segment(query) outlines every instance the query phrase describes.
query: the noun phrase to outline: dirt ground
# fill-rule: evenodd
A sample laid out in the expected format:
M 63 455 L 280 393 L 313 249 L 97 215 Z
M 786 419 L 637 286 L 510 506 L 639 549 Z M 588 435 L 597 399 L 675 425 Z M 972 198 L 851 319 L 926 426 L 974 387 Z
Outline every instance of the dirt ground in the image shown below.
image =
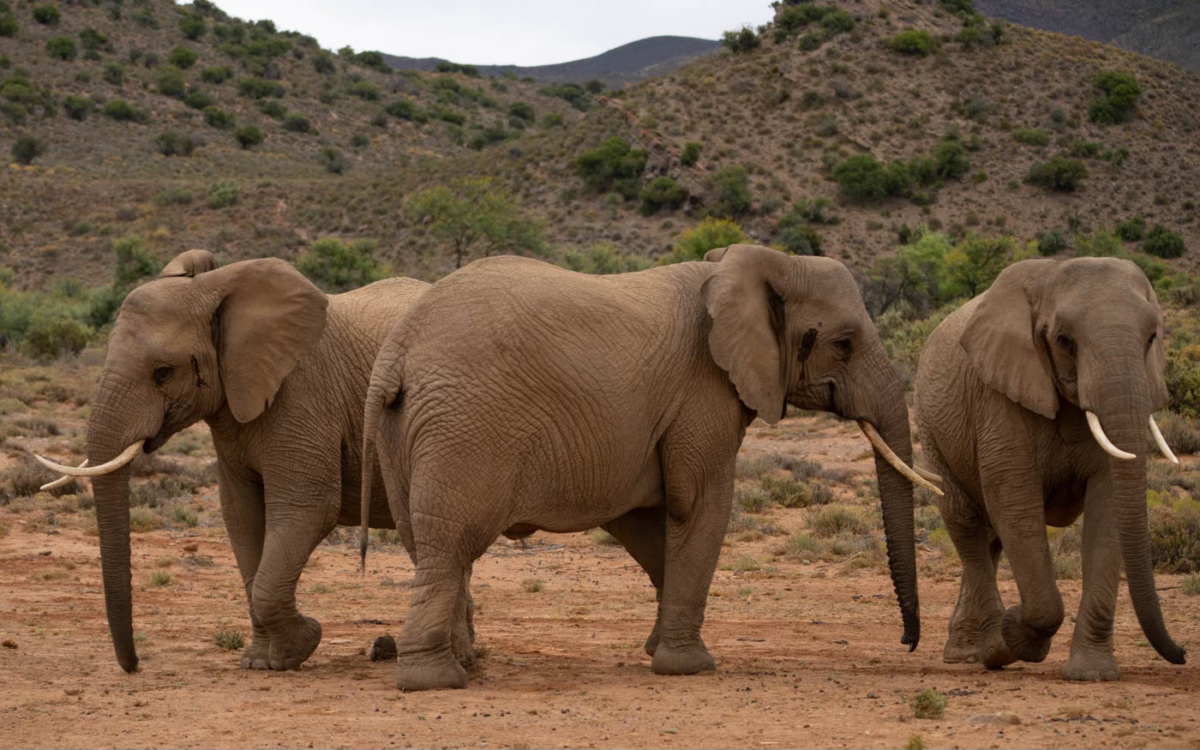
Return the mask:
M 1117 684 L 1071 684 L 1058 677 L 1069 650 L 1070 617 L 1045 661 L 990 673 L 973 665 L 943 665 L 940 654 L 957 589 L 957 565 L 946 565 L 934 547 L 920 546 L 923 639 L 913 654 L 900 644 L 901 622 L 889 579 L 881 569 L 777 555 L 782 536 L 729 537 L 712 589 L 703 636 L 719 665 L 715 674 L 690 677 L 656 677 L 641 647 L 655 614 L 653 589 L 628 555 L 585 534 L 533 536 L 526 547 L 501 540 L 476 564 L 474 582 L 481 661 L 466 690 L 404 694 L 394 688 L 394 663 L 371 663 L 366 655 L 375 636 L 400 631 L 407 605 L 411 566 L 402 548 L 388 544 L 371 549 L 366 577 L 358 575 L 355 544 L 331 543 L 319 546 L 299 585 L 300 608 L 323 623 L 324 641 L 299 672 L 243 672 L 238 651 L 222 651 L 214 641 L 219 628 L 250 631 L 233 555 L 219 523 L 133 535 L 135 622 L 142 668 L 128 676 L 115 664 L 104 615 L 97 540 L 84 529 L 30 521 L 36 512 L 9 516 L 0 546 L 0 745 L 43 747 L 458 747 L 1051 747 L 1200 747 L 1200 669 L 1168 665 L 1146 645 L 1123 589 L 1116 625 L 1116 653 L 1124 678 Z M 743 453 L 803 456 L 843 470 L 870 472 L 866 442 L 852 426 L 822 417 L 752 427 Z M 1200 643 L 1200 597 L 1182 595 L 1178 576 L 1157 576 L 1168 624 L 1177 641 Z M 907 699 L 929 687 L 948 697 L 944 719 L 914 719 Z M 766 510 L 768 521 L 789 532 L 803 527 L 804 510 Z M 1078 606 L 1080 582 L 1060 581 L 1069 613 Z M 216 490 L 208 487 L 193 501 L 197 507 L 216 508 Z M 979 723 L 996 712 L 1012 712 L 1019 724 Z M 169 571 L 169 585 L 151 586 L 151 570 Z M 1007 603 L 1017 601 L 1013 581 L 1000 582 Z

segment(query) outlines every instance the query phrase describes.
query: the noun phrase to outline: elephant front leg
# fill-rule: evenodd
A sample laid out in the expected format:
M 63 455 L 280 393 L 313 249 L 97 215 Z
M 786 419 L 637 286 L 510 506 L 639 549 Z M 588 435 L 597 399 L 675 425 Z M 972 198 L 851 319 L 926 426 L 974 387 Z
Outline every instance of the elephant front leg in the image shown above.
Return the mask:
M 256 615 L 253 603 L 254 581 L 262 559 L 265 533 L 265 518 L 262 484 L 222 464 L 218 464 L 220 505 L 224 522 L 244 585 L 252 627 L 251 644 L 242 652 L 241 665 L 243 669 L 267 669 L 270 641 L 268 631 Z
M 662 624 L 662 601 L 665 558 L 666 528 L 666 513 L 663 506 L 635 509 L 602 526 L 618 540 L 647 574 L 656 590 L 656 617 L 653 627 L 644 644 L 644 650 L 649 656 L 654 657 L 659 642 Z
M 1063 670 L 1064 679 L 1090 681 L 1120 679 L 1120 672 L 1113 654 L 1113 622 L 1122 562 L 1115 513 L 1113 492 L 1109 476 L 1106 471 L 1103 476 L 1093 477 L 1088 483 L 1084 508 L 1082 557 L 1083 561 L 1083 592 L 1072 639 L 1070 657 Z

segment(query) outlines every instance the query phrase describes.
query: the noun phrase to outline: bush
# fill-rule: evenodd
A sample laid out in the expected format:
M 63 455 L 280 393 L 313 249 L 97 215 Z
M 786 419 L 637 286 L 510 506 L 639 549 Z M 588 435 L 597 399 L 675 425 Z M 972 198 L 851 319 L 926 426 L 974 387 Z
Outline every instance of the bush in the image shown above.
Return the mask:
M 203 113 L 205 123 L 213 127 L 220 129 L 225 129 L 231 127 L 234 122 L 233 116 L 216 106 L 211 106 L 204 108 Z
M 187 13 L 181 19 L 179 23 L 179 27 L 185 38 L 195 41 L 201 38 L 206 33 L 207 29 L 206 23 L 203 17 L 196 13 Z
M 214 638 L 215 644 L 224 651 L 241 650 L 244 646 L 244 637 L 241 631 L 225 627 L 220 627 L 216 632 Z
M 1162 225 L 1155 225 L 1146 235 L 1142 246 L 1143 252 L 1156 257 L 1166 259 L 1180 258 L 1185 252 L 1185 247 L 1183 239 L 1179 234 L 1172 232 Z
M 1045 256 L 1051 256 L 1055 255 L 1068 247 L 1068 242 L 1061 232 L 1057 230 L 1051 230 L 1042 235 L 1038 243 L 1038 250 L 1040 255 Z
M 1132 74 L 1122 71 L 1108 71 L 1098 75 L 1094 82 L 1094 86 L 1102 91 L 1105 96 L 1094 100 L 1089 108 L 1089 119 L 1094 123 L 1102 125 L 1120 124 L 1127 121 L 1141 94 L 1140 86 Z
M 67 37 L 55 37 L 48 40 L 45 45 L 46 52 L 53 58 L 68 61 L 74 60 L 77 55 L 77 48 L 75 42 L 71 39 Z
M 932 688 L 926 688 L 909 699 L 909 705 L 914 717 L 920 719 L 941 719 L 945 716 L 946 698 Z
M 181 47 L 174 47 L 168 55 L 167 60 L 169 64 L 184 70 L 191 68 L 198 59 L 198 54 L 191 50 Z
M 18 164 L 25 165 L 29 165 L 37 158 L 44 154 L 46 149 L 44 142 L 32 136 L 19 136 L 15 141 L 12 147 L 11 152 L 13 158 Z
M 16 36 L 19 30 L 19 27 L 15 18 L 10 12 L 0 13 L 0 37 L 4 37 L 11 38 Z
M 719 169 L 710 180 L 710 191 L 712 199 L 710 208 L 713 215 L 723 217 L 734 218 L 747 212 L 751 205 L 751 195 L 749 187 L 747 170 L 743 166 L 736 165 Z
M 124 67 L 118 63 L 110 63 L 105 66 L 104 71 L 102 76 L 104 81 L 115 86 L 119 86 L 123 84 L 124 80 Z
M 576 272 L 599 275 L 605 275 L 638 271 L 646 269 L 651 265 L 649 260 L 639 255 L 623 253 L 612 244 L 600 243 L 591 246 L 582 252 L 571 249 L 564 251 L 560 265 Z
M 1014 131 L 1014 139 L 1019 143 L 1032 146 L 1047 146 L 1049 143 L 1049 134 L 1044 130 L 1037 128 L 1032 129 L 1028 128 L 1020 128 Z
M 239 94 L 248 98 L 261 99 L 269 97 L 283 97 L 286 92 L 283 86 L 277 82 L 265 80 L 257 77 L 243 77 L 238 79 L 237 85 Z
M 211 66 L 201 69 L 201 80 L 206 83 L 217 85 L 221 84 L 233 76 L 232 68 L 226 67 Z
M 932 158 L 935 171 L 939 177 L 948 178 L 957 178 L 971 170 L 964 146 L 956 141 L 945 140 L 941 142 L 934 148 Z
M 1194 420 L 1168 412 L 1158 423 L 1165 440 L 1176 454 L 1194 454 L 1200 451 L 1200 432 Z
M 928 32 L 916 29 L 908 29 L 897 34 L 886 43 L 889 50 L 903 54 L 923 57 L 928 55 L 933 47 L 933 41 Z
M 240 186 L 238 182 L 232 180 L 215 182 L 210 185 L 207 194 L 207 206 L 211 209 L 218 209 L 233 205 L 239 200 Z
M 383 278 L 387 275 L 375 259 L 374 254 L 377 244 L 372 240 L 360 239 L 345 243 L 335 238 L 327 238 L 315 241 L 307 251 L 296 260 L 296 268 L 326 293 L 339 293 L 349 291 Z
M 1117 224 L 1115 231 L 1116 235 L 1122 240 L 1128 242 L 1136 242 L 1141 240 L 1145 234 L 1145 219 L 1138 215 Z
M 587 111 L 591 104 L 591 97 L 583 87 L 573 83 L 552 84 L 539 89 L 540 94 L 560 98 L 566 101 L 579 111 Z
M 336 65 L 334 57 L 327 52 L 323 51 L 313 57 L 313 66 L 317 73 L 324 75 L 330 75 L 336 71 Z
M 536 117 L 534 108 L 525 102 L 518 101 L 513 103 L 508 107 L 508 112 L 511 116 L 516 117 L 530 123 L 534 122 Z
M 196 142 L 189 136 L 180 134 L 174 131 L 167 131 L 156 137 L 155 144 L 157 149 L 163 156 L 190 156 L 196 148 Z
M 63 107 L 69 117 L 74 120 L 83 121 L 95 108 L 95 104 L 93 100 L 87 97 L 74 95 L 70 95 L 63 99 Z
M 401 99 L 387 105 L 385 111 L 392 116 L 403 120 L 420 122 L 424 122 L 429 118 L 413 101 L 405 99 Z
M 177 68 L 173 66 L 168 66 L 159 72 L 155 79 L 155 84 L 157 89 L 160 94 L 174 98 L 183 99 L 186 92 L 186 86 L 184 78 L 181 71 Z
M 349 168 L 349 164 L 341 152 L 331 147 L 326 147 L 318 155 L 318 162 L 329 172 L 335 174 L 342 174 Z
M 632 150 L 627 141 L 619 136 L 609 139 L 595 149 L 583 153 L 576 160 L 576 171 L 589 189 L 595 192 L 603 192 L 615 190 L 628 200 L 638 197 L 640 178 L 647 160 L 647 153 L 643 150 Z
M 681 166 L 689 167 L 694 166 L 698 161 L 703 145 L 697 142 L 687 142 L 684 147 L 681 153 L 680 162 Z
M 308 119 L 304 115 L 297 113 L 288 113 L 284 119 L 283 124 L 284 129 L 290 132 L 303 133 L 308 133 L 311 129 L 311 125 Z
M 353 61 L 362 66 L 384 73 L 390 73 L 392 69 L 387 65 L 383 56 L 379 51 L 363 51 L 354 56 Z M 465 68 L 470 68 L 473 70 L 472 66 L 462 66 Z
M 1163 573 L 1180 574 L 1200 572 L 1200 505 L 1192 498 L 1170 500 L 1158 503 L 1152 496 L 1149 511 L 1149 528 L 1151 556 L 1155 570 Z M 1150 496 L 1160 494 L 1150 490 Z
M 80 321 L 64 312 L 43 310 L 33 316 L 20 344 L 20 349 L 26 356 L 43 361 L 53 360 L 65 353 L 77 354 L 83 350 L 91 336 L 91 330 Z
M 250 125 L 237 128 L 233 134 L 240 147 L 245 150 L 263 143 L 264 139 L 263 132 L 257 126 Z
M 367 81 L 359 81 L 350 86 L 349 91 L 351 94 L 367 101 L 376 101 L 380 99 L 380 90 L 375 84 Z
M 761 39 L 752 27 L 747 25 L 736 31 L 725 31 L 720 44 L 735 54 L 747 53 L 759 47 L 761 43 Z
M 481 150 L 486 146 L 505 141 L 510 137 L 510 133 L 504 129 L 502 125 L 493 125 L 485 128 L 470 139 L 467 146 L 475 150 Z M 516 133 L 511 133 L 512 137 L 516 137 Z
M 60 14 L 58 9 L 53 5 L 46 4 L 35 7 L 32 14 L 35 21 L 40 24 L 45 25 L 57 25 L 60 20 Z
M 889 194 L 889 181 L 886 166 L 870 154 L 861 154 L 851 156 L 840 162 L 833 168 L 833 175 L 839 186 L 840 191 L 848 198 L 858 201 L 875 201 L 880 200 Z
M 1080 185 L 1087 174 L 1086 166 L 1081 161 L 1060 156 L 1055 156 L 1046 162 L 1033 164 L 1025 177 L 1025 181 L 1048 189 L 1067 192 L 1075 191 Z
M 670 210 L 678 209 L 686 199 L 687 195 L 686 191 L 677 184 L 675 180 L 668 176 L 660 176 L 651 181 L 641 192 L 642 203 L 639 211 L 646 216 L 653 215 L 663 208 Z
M 679 235 L 673 246 L 672 253 L 661 260 L 663 264 L 692 261 L 702 261 L 709 250 L 745 242 L 747 238 L 738 224 L 731 220 L 712 217 L 707 217 L 695 228 L 686 230 Z

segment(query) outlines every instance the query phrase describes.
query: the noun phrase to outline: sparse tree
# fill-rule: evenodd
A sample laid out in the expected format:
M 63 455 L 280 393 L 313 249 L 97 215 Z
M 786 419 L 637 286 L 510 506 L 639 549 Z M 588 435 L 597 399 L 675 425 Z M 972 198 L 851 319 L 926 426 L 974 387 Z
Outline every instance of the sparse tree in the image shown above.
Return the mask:
M 537 253 L 542 251 L 542 227 L 537 221 L 523 216 L 517 198 L 493 185 L 489 178 L 461 181 L 424 190 L 409 198 L 407 212 L 414 223 L 427 223 L 431 234 L 449 247 L 455 257 L 455 268 L 462 267 L 463 260 L 479 249 L 485 257 L 495 253 L 527 251 Z

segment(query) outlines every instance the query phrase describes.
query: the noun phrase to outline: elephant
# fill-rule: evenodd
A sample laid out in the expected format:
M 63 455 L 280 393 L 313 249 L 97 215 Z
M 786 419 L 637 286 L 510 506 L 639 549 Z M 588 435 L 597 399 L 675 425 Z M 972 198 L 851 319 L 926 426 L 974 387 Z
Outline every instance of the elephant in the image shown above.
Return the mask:
M 138 453 L 153 453 L 175 433 L 203 419 L 210 427 L 217 456 L 221 510 L 248 599 L 253 637 L 240 662 L 245 669 L 297 669 L 317 647 L 322 633 L 318 622 L 299 613 L 294 599 L 297 582 L 313 549 L 339 524 L 394 528 L 380 480 L 368 475 L 369 506 L 360 519 L 360 458 L 363 405 L 375 354 L 390 327 L 430 285 L 413 279 L 387 279 L 344 294 L 327 296 L 285 261 L 278 259 L 247 260 L 220 267 L 209 251 L 193 249 L 171 260 L 159 277 L 132 290 L 123 302 L 108 341 L 108 351 L 87 426 L 88 467 L 78 469 L 42 461 L 63 474 L 91 476 L 95 495 L 106 609 L 117 661 L 127 673 L 137 668 L 132 621 L 128 462 Z
M 1146 486 L 1148 431 L 1168 458 L 1175 460 L 1151 415 L 1169 400 L 1164 378 L 1163 318 L 1152 286 L 1134 263 L 1115 258 L 1029 259 L 1005 268 L 991 287 L 947 317 L 932 333 L 919 359 L 914 414 L 926 458 L 945 481 L 939 511 L 964 568 L 943 657 L 947 663 L 973 662 L 995 669 L 1016 661 L 1042 662 L 1065 615 L 1047 541 L 1046 526 L 1066 527 L 1083 514 L 1083 591 L 1064 677 L 1070 680 L 1116 680 L 1121 675 L 1113 655 L 1113 619 L 1122 563 L 1136 614 L 1149 643 L 1170 663 L 1184 664 L 1185 652 L 1168 635 L 1155 587 L 1147 525 Z M 1021 601 L 1005 611 L 995 581 L 1000 552 L 1006 551 Z
M 912 482 L 910 431 L 904 392 L 846 266 L 830 258 L 793 256 L 758 246 L 735 245 L 710 252 L 705 260 L 610 276 L 587 276 L 529 258 L 497 257 L 478 260 L 434 283 L 389 333 L 373 368 L 364 414 L 363 477 L 370 475 L 378 458 L 396 529 L 416 563 L 410 610 L 397 644 L 397 687 L 406 690 L 466 687 L 467 676 L 453 631 L 468 602 L 470 566 L 501 533 L 513 539 L 540 530 L 571 533 L 602 525 L 620 541 L 648 574 L 660 597 L 656 622 L 646 646 L 655 674 L 691 674 L 716 668 L 700 634 L 707 597 L 731 510 L 737 453 L 747 426 L 757 416 L 774 425 L 789 406 L 829 411 L 859 421 L 875 446 L 889 564 L 904 623 L 902 642 L 915 649 L 919 639 Z

